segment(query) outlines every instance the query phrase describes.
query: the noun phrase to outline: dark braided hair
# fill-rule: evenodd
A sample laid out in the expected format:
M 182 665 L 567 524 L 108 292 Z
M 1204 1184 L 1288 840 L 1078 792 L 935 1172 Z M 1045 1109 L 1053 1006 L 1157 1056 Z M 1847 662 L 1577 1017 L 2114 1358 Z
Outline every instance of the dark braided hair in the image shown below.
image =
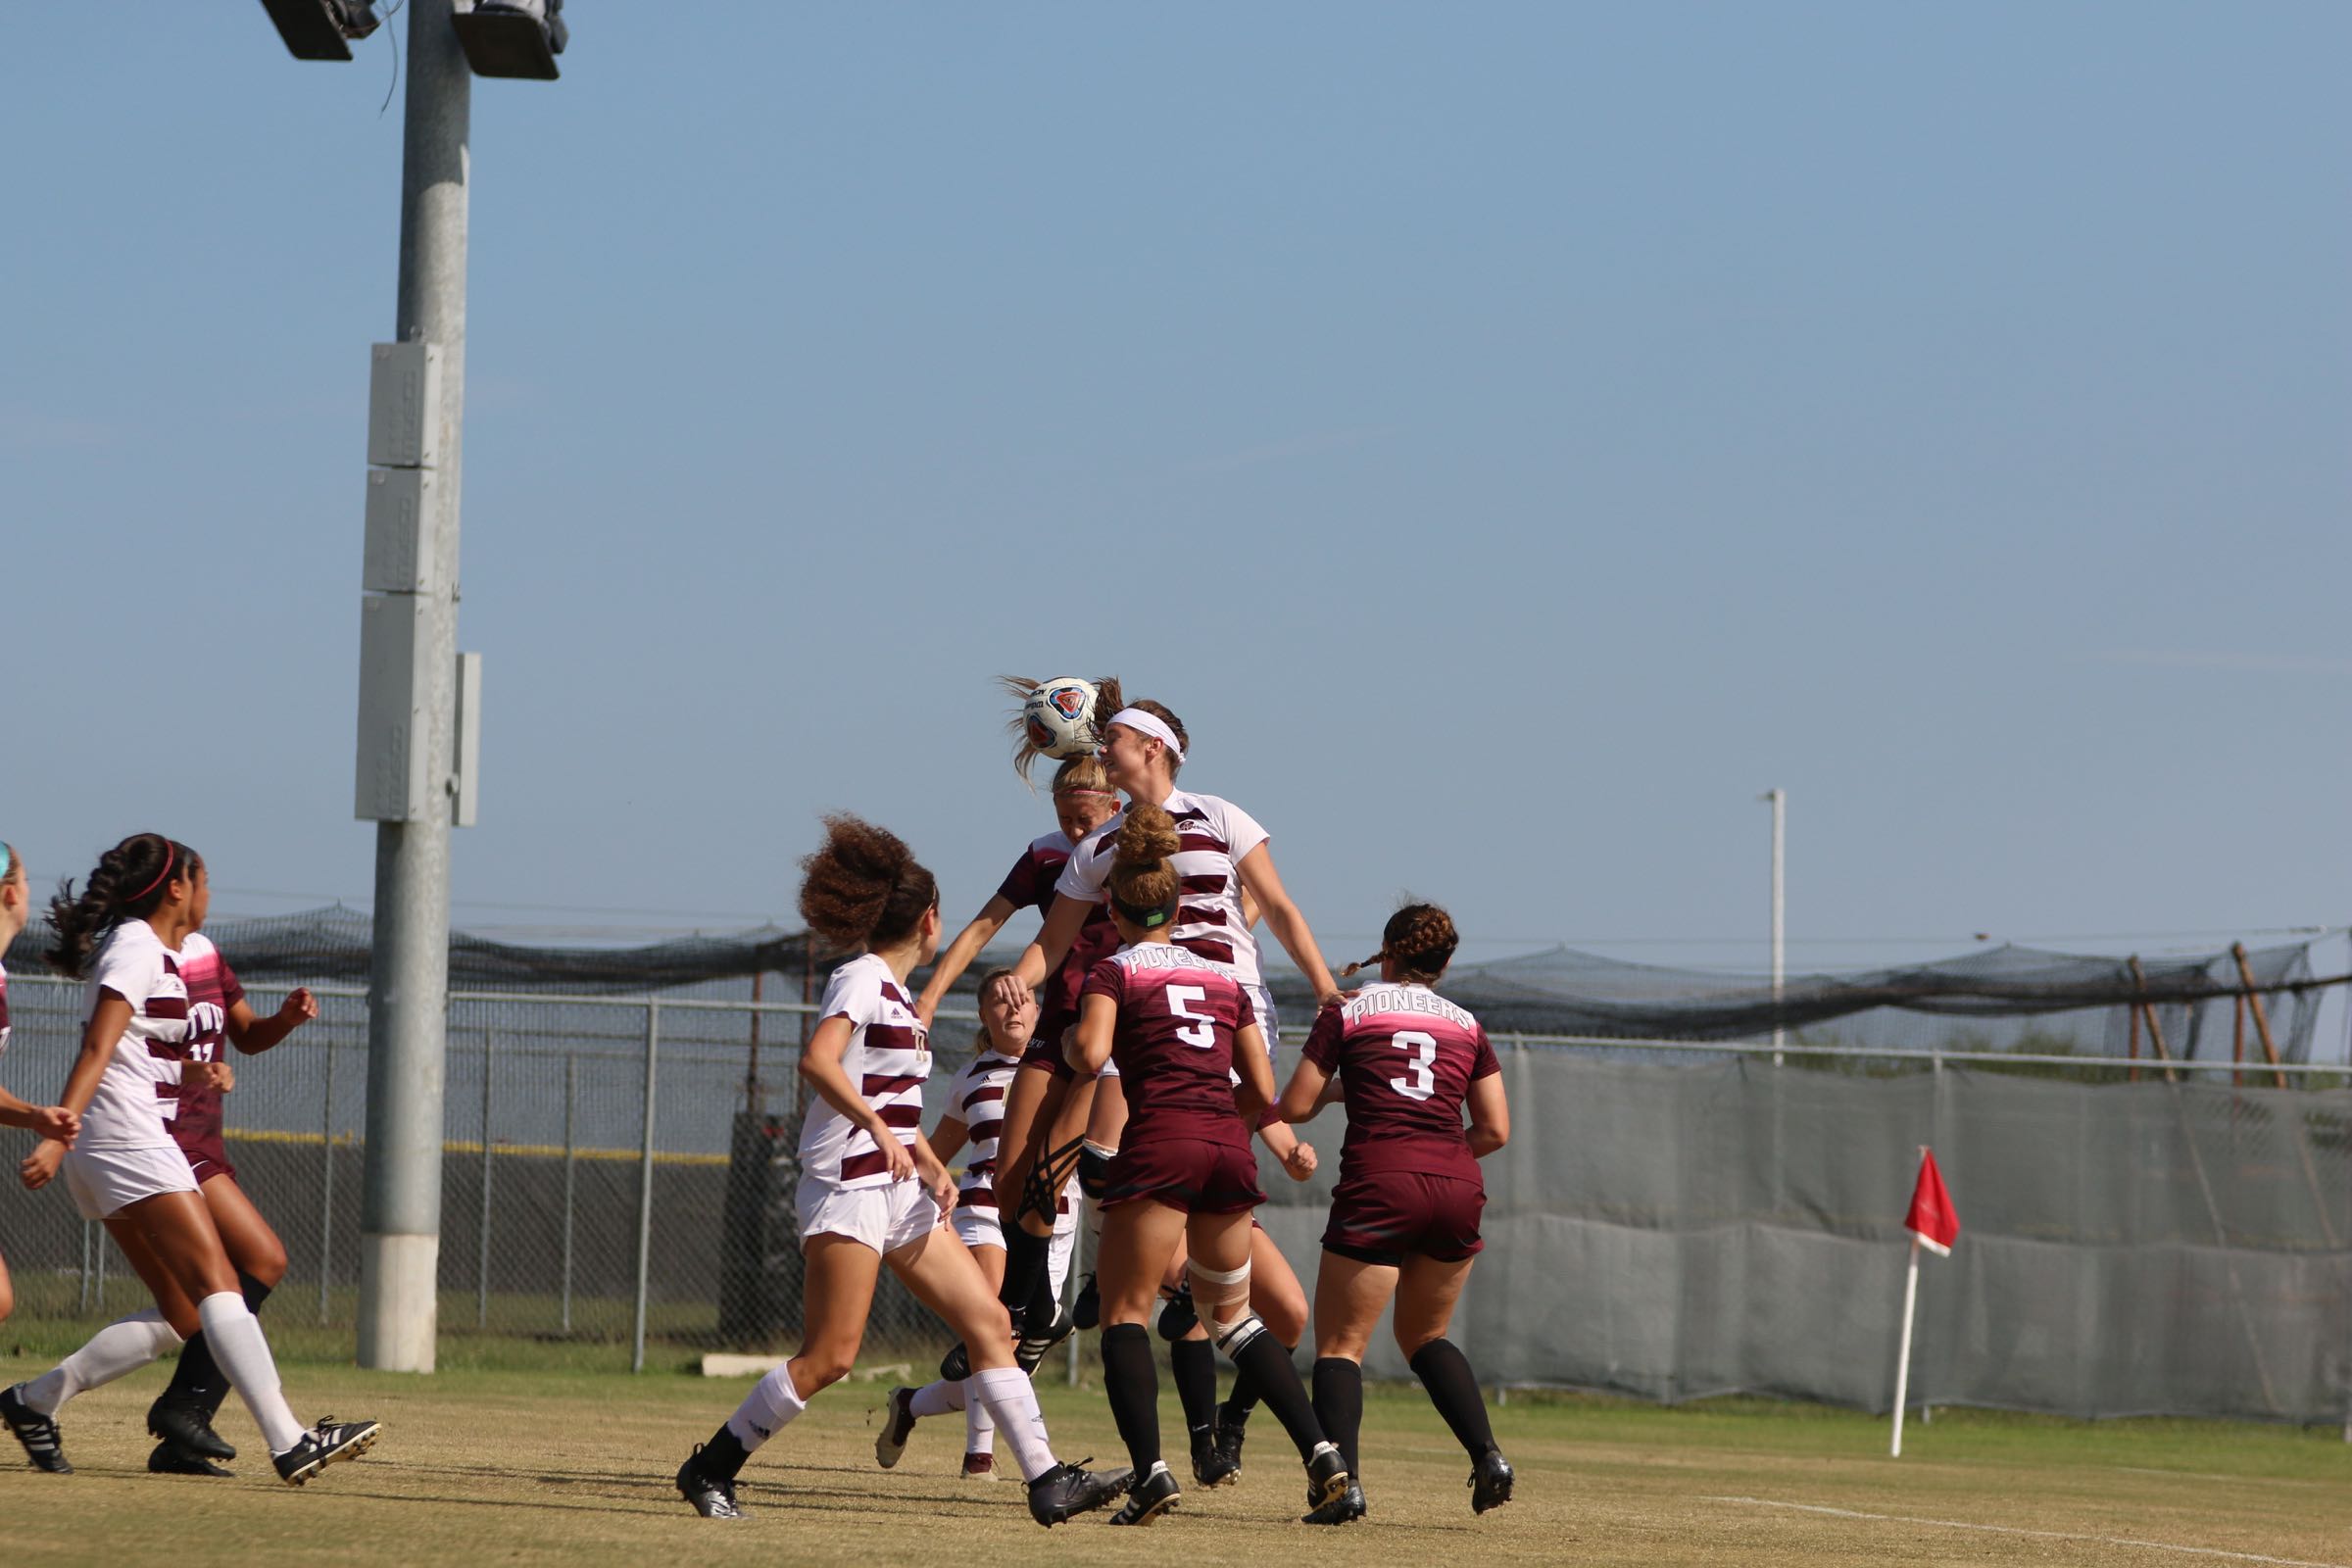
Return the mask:
M 1424 984 L 1434 983 L 1445 971 L 1459 944 L 1458 933 L 1447 911 L 1433 904 L 1411 901 L 1398 908 L 1384 926 L 1382 949 L 1362 961 L 1348 964 L 1339 975 L 1344 979 L 1384 960 L 1395 963 L 1403 979 Z
M 71 878 L 63 879 L 47 914 L 57 939 L 46 958 L 51 967 L 67 977 L 81 978 L 100 942 L 122 920 L 147 918 L 162 905 L 171 882 L 193 877 L 203 862 L 189 846 L 151 832 L 128 837 L 104 854 L 85 879 L 83 891 L 75 897 Z
M 801 860 L 805 875 L 799 898 L 800 910 L 809 929 L 837 951 L 871 950 L 893 946 L 909 935 L 938 901 L 935 879 L 894 833 L 847 813 L 825 816 L 826 840 L 819 850 Z

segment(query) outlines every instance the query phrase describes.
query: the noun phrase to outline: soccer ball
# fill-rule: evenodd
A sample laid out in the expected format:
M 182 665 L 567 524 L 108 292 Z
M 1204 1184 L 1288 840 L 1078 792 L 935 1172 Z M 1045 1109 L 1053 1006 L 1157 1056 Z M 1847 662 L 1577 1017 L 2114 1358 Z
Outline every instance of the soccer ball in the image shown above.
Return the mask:
M 1039 755 L 1062 760 L 1092 753 L 1098 744 L 1092 718 L 1098 692 L 1093 682 L 1079 677 L 1057 677 L 1038 684 L 1025 699 L 1022 715 L 1026 739 Z

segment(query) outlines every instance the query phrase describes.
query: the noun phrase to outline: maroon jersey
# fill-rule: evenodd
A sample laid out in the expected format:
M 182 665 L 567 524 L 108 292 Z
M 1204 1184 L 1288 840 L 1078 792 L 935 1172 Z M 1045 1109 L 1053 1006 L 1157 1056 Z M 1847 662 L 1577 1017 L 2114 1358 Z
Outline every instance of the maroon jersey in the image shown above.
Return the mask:
M 1118 1006 L 1111 1051 L 1129 1107 L 1122 1149 L 1151 1139 L 1183 1138 L 1249 1147 L 1250 1127 L 1239 1116 L 1231 1073 L 1237 1031 L 1255 1022 L 1250 995 L 1219 966 L 1172 944 L 1156 943 L 1130 947 L 1093 966 L 1081 997 L 1105 996 Z
M 1483 1027 L 1469 1012 L 1418 984 L 1381 984 L 1362 990 L 1343 1006 L 1320 1012 L 1303 1051 L 1306 1058 L 1342 1080 L 1348 1125 L 1342 1151 L 1342 1179 L 1373 1172 L 1403 1171 L 1480 1180 L 1479 1167 L 1468 1147 L 1462 1107 L 1470 1084 L 1500 1069 Z
M 1119 939 L 1106 904 L 1093 906 L 1061 965 L 1039 990 L 1041 1017 L 1074 1014 L 1080 990 L 1095 964 L 1118 950 Z M 1070 840 L 1058 830 L 1032 841 L 1004 880 L 997 893 L 1016 910 L 1031 907 L 1047 912 L 1055 899 L 1056 884 L 1073 850 Z
M 184 1054 L 188 1061 L 208 1062 L 220 1060 L 226 1048 L 226 1015 L 245 997 L 239 980 L 216 947 L 202 933 L 192 933 L 183 940 L 178 968 L 188 991 L 189 1022 Z M 222 1102 L 220 1092 L 209 1086 L 182 1084 L 177 1091 L 177 1111 L 168 1125 L 181 1151 L 197 1154 L 219 1146 L 222 1129 Z

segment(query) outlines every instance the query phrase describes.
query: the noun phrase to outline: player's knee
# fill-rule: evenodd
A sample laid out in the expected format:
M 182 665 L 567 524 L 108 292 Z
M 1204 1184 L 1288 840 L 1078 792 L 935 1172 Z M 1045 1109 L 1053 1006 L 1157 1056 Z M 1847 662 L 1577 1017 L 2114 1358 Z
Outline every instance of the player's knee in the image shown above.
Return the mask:
M 1217 1324 L 1212 1332 L 1218 1349 L 1230 1360 L 1235 1360 L 1253 1343 L 1267 1332 L 1265 1325 L 1256 1313 L 1245 1310 L 1235 1319 Z
M 1252 1290 L 1250 1303 L 1277 1338 L 1287 1345 L 1296 1345 L 1304 1333 L 1308 1317 L 1307 1304 L 1303 1290 L 1295 1287 L 1288 1290 Z
M 792 1362 L 790 1374 L 793 1385 L 804 1401 L 820 1390 L 842 1380 L 852 1371 L 853 1356 L 823 1349 L 810 1349 Z
M 1444 1338 L 1443 1332 L 1425 1325 L 1412 1325 L 1401 1322 L 1393 1324 L 1396 1343 L 1408 1362 L 1424 1348 Z
M 263 1286 L 273 1291 L 282 1282 L 289 1265 L 287 1253 L 281 1241 L 272 1234 L 247 1250 L 250 1254 L 237 1261 L 240 1271 L 251 1276 Z
M 1209 1268 L 1196 1258 L 1187 1262 L 1195 1300 L 1216 1317 L 1225 1317 L 1227 1313 L 1217 1309 L 1249 1303 L 1250 1296 L 1251 1267 L 1247 1257 L 1236 1269 L 1220 1270 Z

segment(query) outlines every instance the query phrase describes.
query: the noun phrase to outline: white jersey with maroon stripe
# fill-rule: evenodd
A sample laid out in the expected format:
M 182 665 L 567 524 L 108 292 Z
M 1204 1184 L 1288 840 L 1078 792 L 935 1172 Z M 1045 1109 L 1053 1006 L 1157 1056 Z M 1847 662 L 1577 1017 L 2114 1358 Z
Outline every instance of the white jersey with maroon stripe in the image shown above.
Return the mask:
M 979 1209 L 995 1215 L 1000 1205 L 995 1188 L 997 1150 L 1009 1086 L 1020 1067 L 1020 1056 L 980 1052 L 955 1077 L 948 1092 L 947 1112 L 967 1126 L 964 1169 L 958 1180 L 958 1207 Z
M 1260 824 L 1239 808 L 1220 798 L 1175 790 L 1161 804 L 1173 819 L 1181 844 L 1171 862 L 1180 883 L 1180 905 L 1172 934 L 1174 944 L 1217 965 L 1245 987 L 1261 985 L 1256 939 L 1244 920 L 1238 864 L 1270 837 Z M 1125 809 L 1079 844 L 1056 884 L 1056 892 L 1091 902 L 1107 902 L 1107 881 L 1114 858 L 1117 834 Z
M 919 1135 L 924 1084 L 931 1066 L 926 1034 L 909 996 L 881 957 L 868 954 L 841 966 L 829 979 L 820 1009 L 820 1021 L 841 1017 L 850 1020 L 854 1030 L 842 1056 L 842 1068 L 862 1099 L 909 1149 Z M 886 1157 L 869 1133 L 821 1100 L 808 1113 L 799 1150 L 803 1175 L 846 1189 L 887 1186 L 890 1181 Z
M 4 965 L 0 965 L 0 1055 L 5 1055 L 10 1038 L 11 1029 L 7 998 L 7 973 Z
M 130 1004 L 132 1018 L 114 1046 L 97 1090 L 84 1114 L 75 1151 L 176 1149 L 165 1123 L 175 1114 L 190 1013 L 188 992 L 179 972 L 178 955 L 166 948 L 147 921 L 129 918 L 113 927 L 95 956 L 85 994 L 85 1015 L 93 1015 L 102 999 L 117 997 Z

